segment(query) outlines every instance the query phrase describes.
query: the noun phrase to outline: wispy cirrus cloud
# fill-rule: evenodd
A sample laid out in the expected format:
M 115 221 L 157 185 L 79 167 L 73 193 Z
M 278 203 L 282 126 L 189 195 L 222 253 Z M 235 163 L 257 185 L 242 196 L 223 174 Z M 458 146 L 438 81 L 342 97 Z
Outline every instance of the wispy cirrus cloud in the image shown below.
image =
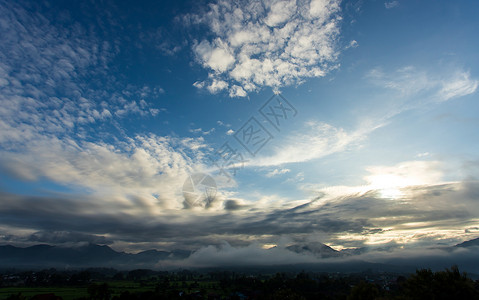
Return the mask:
M 374 83 L 384 88 L 394 90 L 400 93 L 399 96 L 403 98 L 410 98 L 416 96 L 425 96 L 426 100 L 436 102 L 447 101 L 456 98 L 469 95 L 475 93 L 479 84 L 479 80 L 471 77 L 470 73 L 459 69 L 451 71 L 434 74 L 425 71 L 412 66 L 407 66 L 390 72 L 385 72 L 380 68 L 375 68 L 368 72 L 367 77 L 371 79 Z
M 275 166 L 290 163 L 306 162 L 315 159 L 321 158 L 331 154 L 344 151 L 360 144 L 370 133 L 383 125 L 382 121 L 372 122 L 363 122 L 354 130 L 348 131 L 343 128 L 337 127 L 327 123 L 315 121 L 309 121 L 304 124 L 302 129 L 292 133 L 285 137 L 278 146 L 272 148 L 269 154 L 257 156 L 246 163 L 247 166 Z
M 278 1 L 274 0 L 241 2 L 235 3 L 222 0 L 210 4 L 204 13 L 196 15 L 188 15 L 184 18 L 191 23 L 206 25 L 213 37 L 194 42 L 193 49 L 199 63 L 209 71 L 208 79 L 198 81 L 194 85 L 199 88 L 207 88 L 212 94 L 226 89 L 231 97 L 244 97 L 250 92 L 265 86 L 277 89 L 282 86 L 301 83 L 305 78 L 324 76 L 337 66 L 337 59 L 339 52 L 336 46 L 340 30 L 339 24 L 341 19 L 339 1 L 333 0 L 324 1 L 316 0 L 294 0 Z
M 472 78 L 468 72 L 458 71 L 446 74 L 433 75 L 427 72 L 419 70 L 414 67 L 409 66 L 387 73 L 379 68 L 369 71 L 366 76 L 374 84 L 388 91 L 388 97 L 393 99 L 393 103 L 388 103 L 389 99 L 377 107 L 378 111 L 372 111 L 367 115 L 362 116 L 356 128 L 349 130 L 326 123 L 317 121 L 305 122 L 301 130 L 296 131 L 281 139 L 281 145 L 274 147 L 267 154 L 256 156 L 245 165 L 252 166 L 277 166 L 282 164 L 304 162 L 324 157 L 334 153 L 343 152 L 361 144 L 374 131 L 390 123 L 395 116 L 407 110 L 416 109 L 426 104 L 439 105 L 440 102 L 448 101 L 475 93 L 479 84 L 479 80 Z M 379 112 L 386 107 L 387 111 Z

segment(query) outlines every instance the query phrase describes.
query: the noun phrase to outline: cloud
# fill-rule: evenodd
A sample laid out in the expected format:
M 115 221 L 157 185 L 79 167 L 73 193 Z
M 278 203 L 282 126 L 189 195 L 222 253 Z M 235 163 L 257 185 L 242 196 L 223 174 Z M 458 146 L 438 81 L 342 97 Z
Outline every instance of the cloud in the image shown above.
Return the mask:
M 391 9 L 399 6 L 399 1 L 391 1 L 389 2 L 385 2 L 384 5 L 386 9 Z
M 228 85 L 225 81 L 219 80 L 213 80 L 213 82 L 206 88 L 213 94 L 225 89 L 229 86 Z
M 471 78 L 469 73 L 461 70 L 449 71 L 445 73 L 438 72 L 434 74 L 418 69 L 412 66 L 407 66 L 386 74 L 379 68 L 371 70 L 367 75 L 372 81 L 383 88 L 398 91 L 400 97 L 408 99 L 420 96 L 426 99 L 421 103 L 430 102 L 441 102 L 475 93 L 479 84 L 479 80 Z
M 356 40 L 352 40 L 345 48 L 346 49 L 353 48 L 357 48 L 359 45 L 357 41 Z
M 290 238 L 292 243 L 303 241 L 320 242 L 339 248 L 357 248 L 365 247 L 372 250 L 387 247 L 391 249 L 427 247 L 443 244 L 451 245 L 476 237 L 477 231 L 469 229 L 478 227 L 477 218 L 479 211 L 477 200 L 479 182 L 442 183 L 440 179 L 427 179 L 427 174 L 438 167 L 431 162 L 420 177 L 411 172 L 412 178 L 422 178 L 411 182 L 417 185 L 404 186 L 399 183 L 402 195 L 395 199 L 383 194 L 380 187 L 370 182 L 370 188 L 360 191 L 351 187 L 342 189 L 342 193 L 334 194 L 332 189 L 317 189 L 323 196 L 299 203 L 276 203 L 281 199 L 276 196 L 270 197 L 272 202 L 235 200 L 231 199 L 224 202 L 224 210 L 201 211 L 157 209 L 139 196 L 124 202 L 112 195 L 104 196 L 95 195 L 76 197 L 71 195 L 40 196 L 1 194 L 0 218 L 10 226 L 4 234 L 0 224 L 0 235 L 8 235 L 9 242 L 19 241 L 25 243 L 25 237 L 38 232 L 54 232 L 61 228 L 65 232 L 80 232 L 88 235 L 103 236 L 107 233 L 114 247 L 121 245 L 122 249 L 134 248 L 147 240 L 150 247 L 161 249 L 192 249 L 209 248 L 208 253 L 213 255 L 221 245 L 221 241 L 226 241 L 233 247 L 244 247 L 261 248 L 261 244 L 277 244 L 280 238 Z M 400 166 L 412 167 L 412 163 L 400 163 L 393 169 L 385 168 L 388 174 L 400 174 L 407 179 L 409 172 Z M 199 264 L 202 260 L 198 257 L 191 264 Z M 22 233 L 26 228 L 34 231 L 28 234 Z M 204 245 L 213 245 L 212 249 Z M 434 180 L 439 182 L 430 184 Z
M 376 166 L 365 168 L 370 174 L 364 178 L 369 184 L 371 189 L 375 189 L 393 187 L 398 187 L 398 188 L 416 185 L 431 185 L 440 183 L 444 173 L 440 169 L 440 163 L 436 161 L 407 161 L 391 167 L 385 166 Z
M 367 175 L 363 176 L 364 185 L 354 186 L 330 186 L 320 189 L 321 197 L 334 198 L 342 197 L 348 195 L 365 194 L 371 191 L 377 192 L 378 197 L 390 198 L 397 199 L 407 195 L 406 190 L 412 186 L 434 186 L 442 184 L 444 174 L 443 165 L 437 161 L 417 161 L 405 161 L 392 166 L 369 166 L 365 168 Z M 303 188 L 311 189 L 315 187 L 306 184 Z
M 228 135 L 233 135 L 235 131 L 231 129 L 230 129 L 225 133 Z
M 95 30 L 88 30 L 69 18 L 63 19 L 56 25 L 50 22 L 50 10 L 35 9 L 27 10 L 25 6 L 12 2 L 0 4 L 0 31 L 3 41 L 0 45 L 0 82 L 2 89 L 0 96 L 0 143 L 3 149 L 21 148 L 26 144 L 39 137 L 46 139 L 56 137 L 70 139 L 103 140 L 112 136 L 115 128 L 121 136 L 124 132 L 117 122 L 128 117 L 155 117 L 162 109 L 156 108 L 144 99 L 156 99 L 165 91 L 159 86 L 142 86 L 138 87 L 120 82 L 113 76 L 109 76 L 110 64 L 118 51 L 114 46 L 114 42 L 101 38 Z
M 474 238 L 474 232 L 464 231 L 468 228 L 472 228 L 477 225 L 477 220 L 473 216 L 479 209 L 475 194 L 478 186 L 477 181 L 471 184 L 467 182 L 444 182 L 445 171 L 440 163 L 435 161 L 410 161 L 400 163 L 394 166 L 380 166 L 370 167 L 366 169 L 369 174 L 363 177 L 365 184 L 358 186 L 341 186 L 322 188 L 317 189 L 321 197 L 311 204 L 311 209 L 315 208 L 328 215 L 332 214 L 342 219 L 349 215 L 354 220 L 365 220 L 362 234 L 347 233 L 335 234 L 331 241 L 333 245 L 338 244 L 344 247 L 373 246 L 378 246 L 393 242 L 400 247 L 416 247 L 436 245 L 442 243 L 450 244 L 461 240 L 458 236 L 468 239 Z M 368 233 L 370 229 L 381 228 L 382 230 Z M 305 185 L 308 190 L 314 189 L 314 187 Z
M 205 87 L 212 93 L 228 89 L 230 97 L 245 97 L 248 92 L 257 90 L 265 86 L 272 87 L 276 90 L 282 86 L 301 83 L 305 78 L 324 76 L 337 66 L 338 51 L 336 46 L 340 30 L 339 24 L 341 19 L 339 1 L 333 0 L 324 1 L 318 0 L 288 0 L 284 1 L 268 0 L 260 2 L 250 1 L 236 3 L 220 0 L 208 5 L 206 11 L 196 15 L 188 15 L 183 18 L 191 23 L 206 25 L 213 38 L 195 42 L 192 48 L 198 62 L 209 71 L 208 81 L 195 82 L 194 86 L 201 88 Z
M 479 80 L 471 79 L 470 74 L 465 72 L 460 72 L 449 78 L 441 82 L 442 88 L 438 93 L 438 97 L 443 101 L 472 94 L 476 91 L 479 84 Z
M 119 50 L 114 45 L 118 42 L 105 39 L 95 30 L 99 27 L 86 28 L 69 18 L 59 20 L 59 24 L 50 22 L 50 9 L 28 9 L 20 4 L 1 2 L 0 7 L 0 31 L 3 41 L 0 45 L 0 82 L 2 89 L 0 96 L 0 161 L 4 175 L 15 178 L 21 182 L 45 180 L 63 187 L 76 196 L 91 193 L 97 196 L 108 196 L 124 203 L 140 203 L 154 209 L 181 206 L 181 187 L 189 171 L 203 168 L 202 161 L 206 147 L 203 138 L 179 138 L 149 134 L 128 135 L 119 123 L 125 119 L 153 117 L 165 110 L 154 107 L 148 100 L 160 98 L 164 91 L 159 85 L 149 86 L 137 86 L 122 82 L 112 75 L 111 64 Z M 205 135 L 213 133 L 213 129 L 200 132 Z
M 66 243 L 73 243 L 86 242 L 96 244 L 111 244 L 114 242 L 103 236 L 93 235 L 76 232 L 58 231 L 39 231 L 41 232 L 36 232 L 27 237 L 27 241 L 37 243 L 61 244 Z
M 281 168 L 283 169 L 275 169 L 271 171 L 266 174 L 267 177 L 273 177 L 278 175 L 282 175 L 290 172 L 292 170 L 285 168 Z
M 479 233 L 479 227 L 469 227 L 471 228 L 466 228 L 465 231 L 465 233 Z
M 138 248 L 142 247 L 203 249 L 189 262 L 193 264 L 209 263 L 216 254 L 222 262 L 246 255 L 246 263 L 257 263 L 256 256 L 266 263 L 277 264 L 282 256 L 287 261 L 296 262 L 311 259 L 277 250 L 261 253 L 262 245 L 276 243 L 279 236 L 299 240 L 319 234 L 323 242 L 350 247 L 430 244 L 467 238 L 477 233 L 477 197 L 479 190 L 477 182 L 443 182 L 437 162 L 406 162 L 392 166 L 374 166 L 366 170 L 365 187 L 335 187 L 338 192 L 315 187 L 323 196 L 310 201 L 289 202 L 279 195 L 268 195 L 246 200 L 224 192 L 212 208 L 207 210 L 183 210 L 181 189 L 188 174 L 205 170 L 204 159 L 211 150 L 203 137 L 185 138 L 144 133 L 130 135 L 119 125 L 119 120 L 152 117 L 161 111 L 146 100 L 160 97 L 164 92 L 160 86 L 133 86 L 117 81 L 110 68 L 118 51 L 116 43 L 74 22 L 53 26 L 48 15 L 26 10 L 21 5 L 1 2 L 0 7 L 0 32 L 3 40 L 0 44 L 0 159 L 2 175 L 21 184 L 32 180 L 60 186 L 56 192 L 42 190 L 34 197 L 28 190 L 16 195 L 9 189 L 0 191 L 0 234 L 5 241 L 24 243 L 55 243 L 78 242 L 113 243 L 113 247 Z M 194 22 L 208 25 L 212 38 L 193 42 L 193 49 L 199 62 L 210 71 L 208 78 L 193 85 L 214 93 L 227 92 L 232 96 L 243 96 L 264 86 L 278 87 L 302 82 L 305 78 L 323 76 L 337 65 L 336 41 L 339 34 L 340 11 L 337 1 L 244 2 L 242 7 L 222 1 L 209 6 L 206 13 Z M 285 138 L 267 155 L 256 157 L 251 166 L 278 166 L 282 164 L 307 161 L 358 146 L 374 130 L 382 125 L 382 121 L 362 124 L 352 130 L 321 122 L 307 122 L 301 130 Z M 370 78 L 390 91 L 394 90 L 403 95 L 430 93 L 439 102 L 475 93 L 478 81 L 462 70 L 447 76 L 434 76 L 409 67 L 389 74 L 373 69 Z M 288 168 L 276 167 L 268 174 L 272 176 L 287 173 Z M 202 134 L 212 133 L 199 128 L 192 130 Z M 230 128 L 229 124 L 218 121 L 218 125 Z M 302 182 L 304 175 L 299 172 L 297 180 Z M 230 246 L 220 244 L 224 239 Z
M 258 156 L 247 163 L 248 166 L 275 166 L 290 163 L 304 162 L 323 157 L 335 153 L 343 151 L 350 147 L 357 145 L 366 138 L 369 133 L 382 126 L 381 124 L 375 124 L 368 122 L 364 122 L 356 129 L 349 132 L 342 128 L 338 128 L 323 122 L 310 121 L 305 123 L 302 130 L 293 133 L 281 141 L 281 145 L 273 148 L 271 154 Z
M 423 157 L 426 157 L 431 155 L 431 153 L 427 152 L 421 152 L 423 153 L 419 153 L 415 156 L 419 158 Z
M 234 63 L 235 59 L 229 50 L 228 45 L 224 43 L 221 39 L 217 39 L 211 44 L 207 41 L 203 41 L 194 47 L 194 52 L 198 55 L 200 60 L 203 61 L 204 65 L 218 72 L 224 72 Z M 226 85 L 226 82 L 220 81 L 223 83 Z
M 245 247 L 233 247 L 227 243 L 224 243 L 218 247 L 210 246 L 202 248 L 195 252 L 187 259 L 181 262 L 182 265 L 192 267 L 214 267 L 237 266 L 249 266 L 256 265 L 263 266 L 276 265 L 293 264 L 319 262 L 315 257 L 292 252 L 285 249 L 274 248 L 270 249 L 264 249 L 255 243 Z
M 182 200 L 180 193 L 182 185 L 188 173 L 196 169 L 201 169 L 205 145 L 202 138 L 195 139 L 189 138 L 181 139 L 150 134 L 146 136 L 136 136 L 124 144 L 116 145 L 88 142 L 76 142 L 70 139 L 61 140 L 53 137 L 37 137 L 33 140 L 20 151 L 12 152 L 2 150 L 1 163 L 5 171 L 22 180 L 36 180 L 44 178 L 62 185 L 85 188 L 99 195 L 105 194 L 116 195 L 123 201 L 130 202 L 141 201 L 148 204 L 156 210 L 163 206 L 179 207 Z
M 224 208 L 227 210 L 238 210 L 247 208 L 249 206 L 240 203 L 240 201 L 231 199 L 229 200 L 224 201 Z
M 214 132 L 215 130 L 215 128 L 211 128 L 210 130 L 205 131 L 204 132 L 202 128 L 197 128 L 195 129 L 190 129 L 189 132 L 194 133 L 198 133 L 204 135 L 208 135 Z
M 231 124 L 227 123 L 222 122 L 224 121 L 219 120 L 218 119 L 217 124 L 221 126 L 228 127 L 228 128 L 231 127 Z

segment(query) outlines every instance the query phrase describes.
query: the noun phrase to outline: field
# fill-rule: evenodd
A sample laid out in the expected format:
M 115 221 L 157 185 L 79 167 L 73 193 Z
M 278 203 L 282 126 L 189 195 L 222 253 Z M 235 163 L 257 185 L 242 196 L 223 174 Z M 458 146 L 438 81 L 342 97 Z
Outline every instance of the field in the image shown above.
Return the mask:
M 74 286 L 70 287 L 66 286 L 60 287 L 0 287 L 0 300 L 6 299 L 12 295 L 16 295 L 20 293 L 28 299 L 35 295 L 53 293 L 57 296 L 61 297 L 65 300 L 72 300 L 82 298 L 88 298 L 88 286 Z M 155 281 L 148 282 L 126 281 L 105 281 L 111 291 L 111 297 L 118 296 L 123 292 L 127 291 L 131 293 L 139 293 L 147 291 L 154 291 L 159 282 Z M 218 284 L 218 282 L 210 281 L 197 282 L 197 286 L 194 286 L 194 281 L 179 281 L 171 283 L 179 290 L 184 290 L 189 292 L 199 290 L 201 289 L 207 292 L 213 291 L 213 286 Z M 96 284 L 101 284 L 104 282 L 96 282 Z
M 88 298 L 88 286 L 78 286 L 76 287 L 8 287 L 0 288 L 0 300 L 7 299 L 11 295 L 20 293 L 28 298 L 38 294 L 43 294 L 52 293 L 63 298 L 65 300 L 71 300 L 81 298 Z M 112 296 L 118 296 L 125 291 L 129 291 L 130 293 L 148 291 L 154 290 L 155 286 L 153 283 L 146 283 L 141 284 L 137 282 L 129 281 L 115 281 L 107 283 L 112 292 Z

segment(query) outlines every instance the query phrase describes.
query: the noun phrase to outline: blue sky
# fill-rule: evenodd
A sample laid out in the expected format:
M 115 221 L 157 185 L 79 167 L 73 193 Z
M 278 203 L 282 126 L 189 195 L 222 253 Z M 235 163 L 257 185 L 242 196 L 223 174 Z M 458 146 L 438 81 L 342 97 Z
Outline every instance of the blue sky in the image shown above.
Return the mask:
M 28 245 L 35 242 L 56 243 L 79 243 L 103 239 L 115 249 L 130 251 L 183 248 L 200 249 L 219 247 L 225 251 L 247 247 L 267 248 L 279 244 L 323 242 L 337 249 L 365 247 L 372 249 L 411 249 L 461 242 L 479 235 L 478 134 L 479 42 L 477 38 L 479 4 L 474 1 L 321 1 L 317 0 L 277 1 L 146 1 L 128 2 L 0 1 L 0 179 L 0 244 Z M 182 191 L 185 181 L 194 173 L 210 174 L 217 185 L 215 196 L 192 205 Z M 212 160 L 228 144 L 244 162 L 229 165 L 228 178 Z M 238 142 L 245 136 L 241 128 L 260 129 L 258 141 L 270 137 L 253 155 Z M 267 120 L 269 108 L 277 112 L 283 107 L 275 127 Z

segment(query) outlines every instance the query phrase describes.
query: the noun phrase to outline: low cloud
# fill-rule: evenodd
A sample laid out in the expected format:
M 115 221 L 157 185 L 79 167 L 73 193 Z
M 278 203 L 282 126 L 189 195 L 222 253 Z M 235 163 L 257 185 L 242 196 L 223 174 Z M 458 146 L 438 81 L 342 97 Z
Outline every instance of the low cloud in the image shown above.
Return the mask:
M 194 249 L 207 248 L 202 254 L 214 256 L 218 250 L 207 246 L 220 246 L 222 241 L 226 241 L 233 247 L 244 247 L 251 245 L 248 249 L 254 252 L 264 244 L 277 244 L 280 237 L 289 238 L 292 243 L 309 241 L 320 242 L 339 248 L 364 248 L 372 250 L 425 248 L 442 245 L 452 245 L 477 237 L 477 217 L 479 210 L 476 196 L 479 191 L 479 182 L 430 184 L 426 181 L 419 185 L 399 188 L 401 194 L 393 194 L 395 198 L 381 190 L 367 190 L 362 192 L 352 189 L 343 189 L 343 194 L 328 194 L 331 190 L 318 190 L 324 194 L 316 199 L 293 205 L 289 203 L 281 205 L 230 199 L 223 203 L 223 210 L 154 210 L 147 201 L 131 199 L 129 203 L 102 198 L 101 202 L 96 197 L 71 198 L 19 196 L 3 193 L 0 210 L 1 226 L 8 224 L 9 229 L 0 229 L 0 235 L 8 236 L 9 243 L 26 243 L 25 236 L 31 236 L 32 240 L 58 242 L 89 240 L 104 241 L 102 236 L 108 237 L 106 242 L 113 241 L 112 246 L 122 249 L 136 249 L 138 243 L 148 242 L 149 247 L 160 249 Z M 198 256 L 196 261 L 190 262 L 197 265 L 201 260 Z M 297 257 L 292 257 L 292 261 L 299 261 Z M 231 257 L 225 254 L 225 260 Z
M 175 266 L 202 267 L 249 266 L 265 266 L 278 265 L 319 262 L 316 257 L 309 255 L 298 254 L 285 249 L 278 248 L 266 249 L 257 244 L 252 244 L 245 247 L 233 247 L 226 242 L 219 246 L 209 246 L 202 248 L 195 252 L 187 259 L 178 263 L 172 264 Z

